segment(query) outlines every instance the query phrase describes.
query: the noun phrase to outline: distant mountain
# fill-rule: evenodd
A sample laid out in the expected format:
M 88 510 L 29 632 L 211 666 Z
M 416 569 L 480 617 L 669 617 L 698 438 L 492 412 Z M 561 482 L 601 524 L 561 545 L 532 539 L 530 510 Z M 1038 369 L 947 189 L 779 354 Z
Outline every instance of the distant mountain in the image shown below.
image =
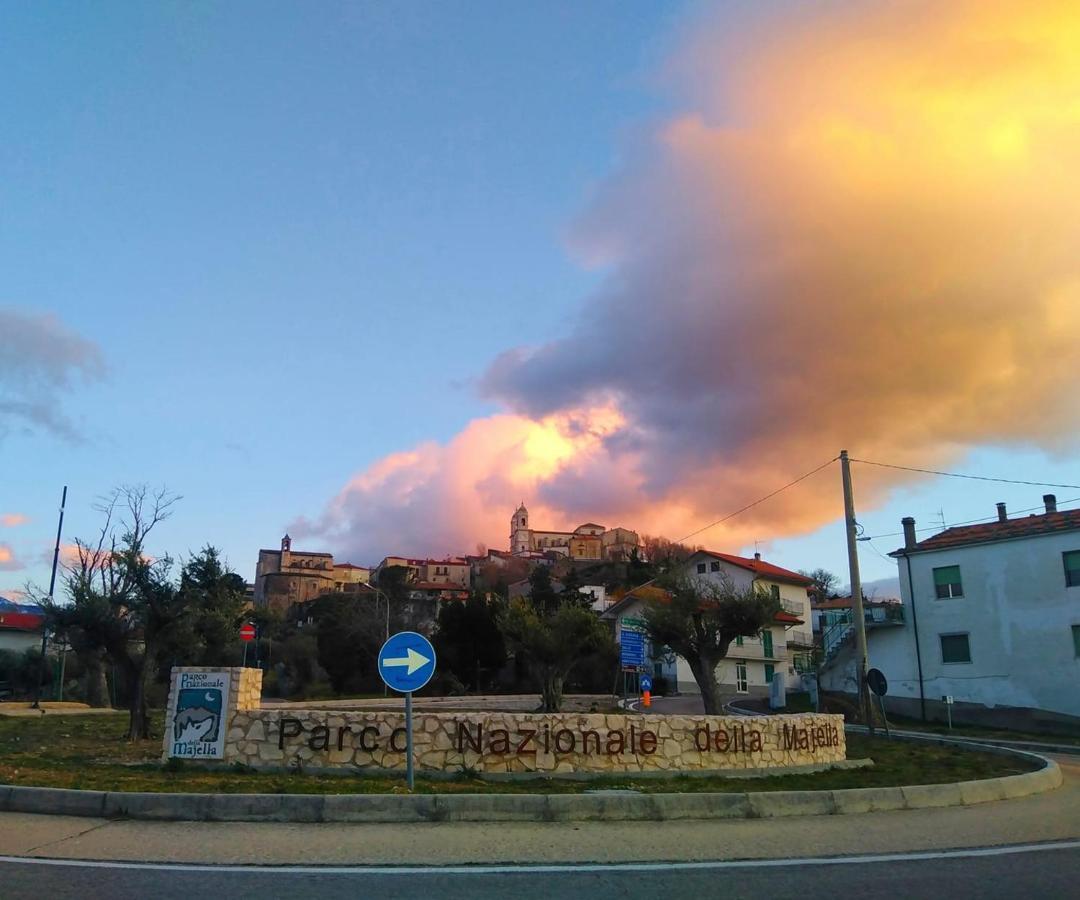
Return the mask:
M 881 600 L 895 598 L 900 599 L 900 585 L 899 578 L 894 576 L 879 579 L 863 583 L 863 592 L 867 598 Z
M 34 604 L 24 604 L 16 602 L 0 596 L 0 611 L 25 613 L 36 615 L 43 615 L 44 611 L 41 606 Z

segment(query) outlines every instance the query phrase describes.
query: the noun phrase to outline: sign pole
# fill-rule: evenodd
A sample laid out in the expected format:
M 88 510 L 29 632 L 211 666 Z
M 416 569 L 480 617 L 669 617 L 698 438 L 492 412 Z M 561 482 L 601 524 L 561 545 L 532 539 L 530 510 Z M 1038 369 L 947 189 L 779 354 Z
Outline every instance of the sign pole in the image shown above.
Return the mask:
M 412 697 L 412 691 L 407 691 L 405 697 L 407 759 L 406 768 L 408 790 L 411 792 L 414 788 L 413 734 Z

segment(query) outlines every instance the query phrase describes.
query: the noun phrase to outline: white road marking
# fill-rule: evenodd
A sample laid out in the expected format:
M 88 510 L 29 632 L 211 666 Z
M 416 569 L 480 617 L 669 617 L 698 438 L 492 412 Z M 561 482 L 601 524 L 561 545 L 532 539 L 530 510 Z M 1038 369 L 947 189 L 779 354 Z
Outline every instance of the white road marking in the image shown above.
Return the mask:
M 207 864 L 153 863 L 0 856 L 0 863 L 67 867 L 189 872 L 233 872 L 253 874 L 334 875 L 477 875 L 648 872 L 682 870 L 714 870 L 740 868 L 770 868 L 920 861 L 1000 856 L 1065 850 L 1080 849 L 1080 839 L 1057 842 L 950 850 L 850 856 L 755 860 L 685 862 L 555 864 L 388 866 L 379 865 L 327 866 Z

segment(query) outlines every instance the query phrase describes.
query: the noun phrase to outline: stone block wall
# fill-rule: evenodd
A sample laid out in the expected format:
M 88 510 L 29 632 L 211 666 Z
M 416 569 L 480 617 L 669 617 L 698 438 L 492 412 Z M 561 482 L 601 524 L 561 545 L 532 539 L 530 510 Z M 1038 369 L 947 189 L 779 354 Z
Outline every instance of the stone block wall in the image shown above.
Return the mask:
M 466 768 L 485 773 L 538 773 L 739 770 L 830 763 L 846 758 L 842 715 L 809 715 L 734 717 L 582 714 L 423 713 L 414 715 L 414 759 L 418 770 L 459 771 Z M 247 709 L 233 715 L 227 737 L 225 759 L 259 768 L 299 767 L 308 770 L 403 770 L 406 764 L 404 714 L 391 711 L 272 710 Z

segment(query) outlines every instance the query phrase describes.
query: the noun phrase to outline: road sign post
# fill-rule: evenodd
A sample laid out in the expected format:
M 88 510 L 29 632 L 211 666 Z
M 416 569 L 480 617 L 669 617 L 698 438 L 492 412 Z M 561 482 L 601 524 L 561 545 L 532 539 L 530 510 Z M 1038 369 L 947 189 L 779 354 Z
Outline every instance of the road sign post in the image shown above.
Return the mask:
M 886 737 L 891 739 L 891 736 L 884 705 L 883 699 L 887 691 L 888 686 L 886 677 L 880 670 L 873 668 L 867 671 L 865 678 L 866 684 L 870 691 L 878 697 L 879 705 L 886 732 Z
M 239 631 L 239 635 L 243 643 L 243 660 L 242 664 L 245 669 L 247 666 L 248 644 L 255 639 L 256 633 L 255 627 L 252 623 L 248 622 L 242 625 Z
M 409 791 L 414 789 L 413 732 L 412 711 L 412 693 L 424 687 L 434 674 L 436 661 L 435 650 L 427 638 L 417 633 L 406 631 L 390 636 L 381 648 L 378 659 L 378 668 L 381 678 L 389 688 L 405 695 L 406 741 L 406 774 Z
M 642 674 L 639 680 L 639 684 L 642 694 L 643 706 L 648 709 L 651 705 L 652 677 L 647 674 Z

